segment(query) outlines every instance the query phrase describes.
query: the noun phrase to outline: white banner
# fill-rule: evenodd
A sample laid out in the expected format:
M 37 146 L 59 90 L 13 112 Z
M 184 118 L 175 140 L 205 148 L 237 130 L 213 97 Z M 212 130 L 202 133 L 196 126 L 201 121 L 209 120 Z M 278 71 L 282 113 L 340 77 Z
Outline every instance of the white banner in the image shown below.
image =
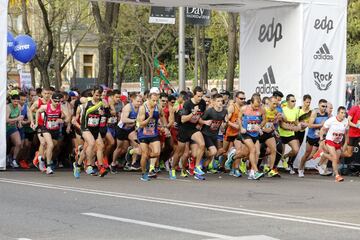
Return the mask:
M 0 0 L 0 46 L 3 46 L 0 49 L 0 105 L 3 109 L 3 113 L 5 112 L 6 100 L 6 93 L 7 85 L 6 81 L 7 77 L 7 73 L 6 69 L 7 65 L 6 63 L 7 49 L 5 46 L 7 46 L 7 16 L 8 0 Z M 6 123 L 5 114 L 0 114 L 0 127 L 1 125 L 0 132 L 0 170 L 6 169 L 6 126 L 5 128 Z
M 302 41 L 301 14 L 301 6 L 272 8 L 248 11 L 241 15 L 240 40 L 240 89 L 246 92 L 247 97 L 256 92 L 264 96 L 270 96 L 276 90 L 282 91 L 285 95 L 289 93 L 299 95 L 301 90 L 301 45 Z
M 335 4 L 323 4 L 319 5 L 313 4 L 304 4 L 304 32 L 303 55 L 303 75 L 302 94 L 309 94 L 313 97 L 312 102 L 313 107 L 317 106 L 318 102 L 322 97 L 333 103 L 335 112 L 338 106 L 345 104 L 346 78 L 346 40 L 347 0 L 342 0 Z

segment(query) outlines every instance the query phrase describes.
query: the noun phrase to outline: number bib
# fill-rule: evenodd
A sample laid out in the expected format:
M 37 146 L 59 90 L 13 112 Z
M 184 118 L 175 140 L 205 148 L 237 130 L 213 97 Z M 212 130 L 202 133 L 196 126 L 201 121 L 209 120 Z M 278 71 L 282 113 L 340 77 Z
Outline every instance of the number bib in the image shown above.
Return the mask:
M 48 119 L 46 124 L 46 128 L 50 130 L 58 130 L 60 127 L 59 122 L 58 124 L 57 119 Z
M 108 120 L 108 124 L 111 124 L 112 125 L 117 123 L 117 117 L 112 116 L 112 118 L 111 116 Z
M 100 119 L 98 115 L 89 115 L 88 122 L 87 122 L 89 127 L 97 127 L 99 125 L 100 121 Z
M 336 143 L 340 144 L 342 142 L 343 138 L 343 134 L 341 133 L 333 133 L 333 141 Z
M 147 125 L 143 130 L 143 134 L 149 136 L 155 135 L 155 129 L 156 121 L 153 119 L 151 119 Z

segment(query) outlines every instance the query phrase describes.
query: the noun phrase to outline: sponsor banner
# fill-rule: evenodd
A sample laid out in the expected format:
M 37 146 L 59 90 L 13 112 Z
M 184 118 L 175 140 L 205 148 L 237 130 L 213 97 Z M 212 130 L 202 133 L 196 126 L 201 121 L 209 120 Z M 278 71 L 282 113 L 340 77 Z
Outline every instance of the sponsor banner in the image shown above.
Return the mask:
M 274 91 L 278 90 L 282 91 L 285 95 L 291 93 L 300 96 L 301 84 L 301 39 L 302 34 L 301 21 L 301 8 L 298 6 L 273 8 L 248 11 L 241 15 L 240 53 L 240 89 L 246 92 L 247 97 L 256 92 L 261 94 L 261 96 L 270 96 Z
M 151 9 L 151 11 L 149 19 L 149 23 L 166 24 L 175 24 L 175 8 L 171 7 L 158 7 L 152 6 Z
M 27 91 L 32 88 L 32 84 L 31 73 L 29 72 L 24 71 L 20 71 L 20 84 L 21 88 L 23 91 Z
M 329 5 L 328 6 L 312 4 L 304 4 L 304 21 L 303 66 L 303 75 L 302 94 L 309 94 L 313 97 L 312 102 L 313 107 L 317 106 L 317 102 L 323 97 L 333 103 L 335 111 L 338 106 L 345 104 L 346 72 L 346 5 L 346 1 L 338 1 L 338 3 Z M 324 7 L 327 7 L 325 12 Z
M 6 93 L 7 85 L 6 81 L 7 77 L 7 72 L 6 68 L 7 66 L 6 62 L 7 56 L 7 48 L 2 47 L 0 50 L 0 77 L 1 81 L 0 94 L 0 106 L 2 106 L 2 109 L 5 109 L 6 103 Z M 0 0 L 0 46 L 6 46 L 7 42 L 7 18 L 8 0 Z M 0 144 L 0 170 L 4 170 L 6 167 L 6 143 L 5 114 L 0 114 L 0 127 L 1 125 L 0 134 L 0 142 L 3 144 Z
M 187 24 L 197 25 L 206 26 L 210 25 L 211 15 L 211 10 L 207 9 L 197 8 L 190 7 L 186 7 L 185 9 L 186 23 Z

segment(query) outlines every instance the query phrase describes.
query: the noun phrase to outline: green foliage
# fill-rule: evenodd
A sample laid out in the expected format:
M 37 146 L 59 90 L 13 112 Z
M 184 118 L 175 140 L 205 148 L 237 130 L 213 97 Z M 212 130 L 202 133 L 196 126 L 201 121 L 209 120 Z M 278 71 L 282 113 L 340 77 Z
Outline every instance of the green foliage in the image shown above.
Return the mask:
M 348 9 L 348 29 L 347 40 L 348 44 L 347 49 L 347 73 L 350 74 L 356 73 L 360 73 L 360 0 L 349 0 Z

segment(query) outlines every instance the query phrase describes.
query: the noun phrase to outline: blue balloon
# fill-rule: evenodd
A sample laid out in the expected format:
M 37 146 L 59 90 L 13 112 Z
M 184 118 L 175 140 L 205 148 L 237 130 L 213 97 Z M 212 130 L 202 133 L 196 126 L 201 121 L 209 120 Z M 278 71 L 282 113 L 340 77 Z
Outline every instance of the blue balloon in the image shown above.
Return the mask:
M 15 38 L 15 46 L 12 54 L 16 60 L 17 60 L 23 63 L 27 63 L 33 59 L 33 58 L 36 54 L 36 44 L 33 39 L 30 36 L 26 35 L 20 35 Z
M 12 54 L 12 53 L 14 49 L 15 44 L 15 40 L 11 32 L 7 32 L 7 54 Z

